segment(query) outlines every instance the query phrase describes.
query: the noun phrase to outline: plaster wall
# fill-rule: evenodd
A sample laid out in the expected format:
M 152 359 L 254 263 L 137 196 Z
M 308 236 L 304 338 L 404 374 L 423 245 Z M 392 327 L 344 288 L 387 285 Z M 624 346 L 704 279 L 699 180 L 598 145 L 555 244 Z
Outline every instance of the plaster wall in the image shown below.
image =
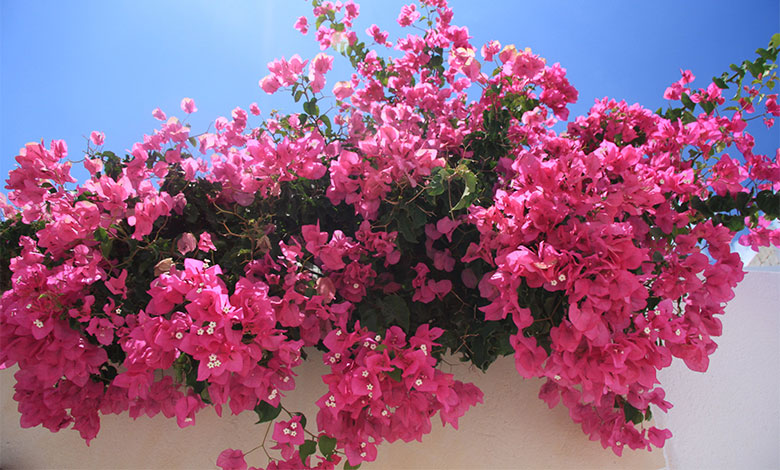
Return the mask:
M 682 361 L 676 360 L 671 367 L 662 371 L 659 378 L 667 393 L 666 399 L 675 405 L 668 414 L 658 413 L 656 419 L 660 426 L 670 428 L 675 435 L 664 447 L 668 469 L 780 469 L 780 270 L 758 269 L 747 274 L 736 290 L 736 297 L 727 305 L 726 314 L 722 318 L 724 335 L 717 341 L 719 346 L 710 358 L 709 370 L 703 374 L 689 371 Z

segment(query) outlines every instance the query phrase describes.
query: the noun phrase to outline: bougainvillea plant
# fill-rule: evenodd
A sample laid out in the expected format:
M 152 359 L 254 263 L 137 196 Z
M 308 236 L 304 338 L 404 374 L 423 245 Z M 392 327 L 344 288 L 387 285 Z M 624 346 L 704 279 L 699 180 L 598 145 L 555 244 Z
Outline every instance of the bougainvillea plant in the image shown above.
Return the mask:
M 513 355 L 519 375 L 545 379 L 539 395 L 551 408 L 562 403 L 585 433 L 619 455 L 625 449 L 661 447 L 672 432 L 649 425 L 653 410 L 670 408 L 656 374 L 678 356 L 691 370 L 704 371 L 722 328 L 718 318 L 743 275 L 741 259 L 729 246 L 734 237 L 753 247 L 780 243 L 780 232 L 770 223 L 780 215 L 780 150 L 774 156 L 757 154 L 745 121 L 761 116 L 769 127 L 780 113 L 774 88 L 780 34 L 764 50 L 698 89 L 688 71 L 665 91 L 672 105 L 656 112 L 606 98 L 556 132 L 578 94 L 561 67 L 530 52 L 494 42 L 474 46 L 466 28 L 454 25 L 446 0 L 426 0 L 403 7 L 396 21 L 413 32 L 393 41 L 375 24 L 359 35 L 352 27 L 359 5 L 313 0 L 313 25 L 304 16 L 294 24 L 304 35 L 311 28 L 323 52 L 307 60 L 297 56 L 272 62 L 260 85 L 267 94 L 287 90 L 303 111 L 259 120 L 257 104 L 217 119 L 214 132 L 195 135 L 178 119 L 154 110 L 162 125 L 123 157 L 102 149 L 103 135 L 95 131 L 83 163 L 91 177 L 75 185 L 64 141 L 26 144 L 8 178 L 1 237 L 0 367 L 17 366 L 15 392 L 23 427 L 41 425 L 53 431 L 73 426 L 87 442 L 98 434 L 101 414 L 166 415 L 183 427 L 195 424 L 198 411 L 208 406 L 234 413 L 255 412 L 269 427 L 261 447 L 270 460 L 267 469 L 353 467 L 375 458 L 381 442 L 419 439 L 431 430 L 433 415 L 452 425 L 483 398 L 480 389 L 436 368 L 445 355 L 455 355 L 485 371 L 498 357 Z M 295 387 L 296 368 L 307 356 L 328 365 L 315 423 L 284 405 L 285 393 Z M 325 83 L 336 55 L 351 63 L 355 72 L 344 81 Z M 227 449 L 216 460 L 225 469 L 247 468 L 244 450 Z M 184 99 L 182 112 L 196 112 L 195 101 Z

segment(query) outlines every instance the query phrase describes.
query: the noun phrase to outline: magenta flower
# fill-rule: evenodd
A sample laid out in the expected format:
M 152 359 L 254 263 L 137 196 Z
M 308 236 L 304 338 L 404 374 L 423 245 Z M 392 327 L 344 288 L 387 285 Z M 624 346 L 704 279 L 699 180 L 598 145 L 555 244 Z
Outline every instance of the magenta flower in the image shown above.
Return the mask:
M 305 433 L 302 425 L 300 416 L 294 416 L 290 421 L 281 421 L 274 424 L 274 429 L 272 437 L 278 444 L 291 444 L 296 446 L 303 444 L 305 437 Z
M 153 117 L 158 120 L 161 121 L 165 121 L 167 118 L 166 114 L 159 108 L 155 108 L 152 113 Z
M 304 16 L 300 16 L 296 21 L 294 25 L 294 28 L 300 32 L 305 35 L 308 31 L 308 21 L 306 17 Z
M 247 470 L 247 464 L 245 460 L 244 454 L 241 450 L 235 449 L 227 449 L 222 451 L 218 457 L 216 463 L 217 466 L 224 470 Z
M 94 145 L 98 146 L 102 146 L 104 142 L 105 137 L 104 133 L 96 131 L 93 131 L 90 135 L 90 139 Z
M 193 113 L 197 111 L 197 108 L 194 101 L 190 98 L 183 98 L 181 102 L 181 108 L 185 113 L 189 114 Z
M 193 234 L 188 231 L 181 236 L 177 242 L 177 250 L 181 255 L 185 255 L 190 252 L 194 250 L 197 246 L 197 242 Z

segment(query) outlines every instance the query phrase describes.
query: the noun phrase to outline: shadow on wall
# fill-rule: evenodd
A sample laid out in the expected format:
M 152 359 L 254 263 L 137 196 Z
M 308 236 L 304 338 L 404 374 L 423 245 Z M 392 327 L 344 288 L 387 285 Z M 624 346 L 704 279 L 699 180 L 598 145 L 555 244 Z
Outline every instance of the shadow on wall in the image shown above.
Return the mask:
M 378 461 L 360 467 L 370 469 L 577 468 L 611 468 L 654 469 L 729 468 L 780 468 L 780 376 L 776 373 L 780 357 L 780 320 L 777 308 L 780 303 L 780 272 L 751 272 L 744 279 L 723 320 L 725 335 L 721 338 L 707 374 L 691 373 L 680 360 L 660 375 L 670 401 L 676 405 L 667 416 L 657 412 L 658 425 L 670 427 L 676 436 L 665 447 L 666 461 L 662 452 L 626 451 L 621 459 L 586 437 L 561 406 L 550 411 L 537 395 L 541 380 L 523 380 L 515 371 L 512 357 L 497 361 L 486 375 L 454 359 L 442 367 L 461 380 L 473 382 L 485 392 L 485 403 L 471 410 L 460 421 L 460 429 L 442 428 L 438 417 L 433 420 L 434 431 L 419 442 L 385 444 L 380 447 Z M 134 422 L 125 415 L 103 417 L 101 432 L 88 448 L 74 430 L 52 433 L 43 428 L 21 429 L 13 397 L 13 369 L 0 372 L 0 392 L 2 396 L 2 443 L 0 465 L 5 470 L 27 468 L 145 468 L 178 469 L 214 468 L 217 455 L 226 448 L 252 449 L 260 443 L 267 425 L 254 425 L 254 414 L 217 417 L 212 408 L 199 413 L 196 426 L 180 430 L 173 419 L 143 417 Z M 326 389 L 319 378 L 327 369 L 313 359 L 300 367 L 297 388 L 285 402 L 289 408 L 305 412 L 313 424 L 316 411 L 313 403 Z M 264 454 L 258 449 L 247 458 L 250 465 L 265 465 Z
M 473 382 L 485 392 L 485 403 L 470 410 L 460 421 L 459 430 L 442 426 L 438 417 L 433 418 L 433 432 L 423 438 L 423 442 L 397 442 L 380 446 L 378 461 L 360 466 L 367 469 L 580 468 L 597 469 L 624 468 L 656 470 L 665 466 L 662 451 L 625 451 L 621 459 L 591 440 L 568 418 L 568 410 L 560 406 L 552 410 L 536 396 L 542 380 L 523 380 L 515 371 L 513 358 L 509 357 L 496 362 L 487 374 L 452 359 L 452 366 L 443 365 L 444 370 L 454 373 L 458 379 Z M 0 464 L 5 470 L 27 468 L 57 468 L 102 469 L 107 468 L 214 469 L 217 455 L 226 448 L 252 449 L 261 442 L 268 424 L 254 425 L 256 417 L 252 412 L 233 417 L 227 408 L 221 419 L 209 408 L 198 414 L 196 426 L 179 429 L 174 419 L 142 417 L 133 422 L 125 415 L 103 416 L 99 436 L 87 447 L 76 431 L 68 430 L 52 433 L 42 428 L 21 429 L 12 390 L 14 369 L 0 372 L 2 399 L 2 449 Z M 296 390 L 285 401 L 285 407 L 305 412 L 311 424 L 315 423 L 315 401 L 326 389 L 320 378 L 327 368 L 310 360 L 300 368 Z M 247 456 L 249 465 L 265 465 L 265 457 L 260 449 Z

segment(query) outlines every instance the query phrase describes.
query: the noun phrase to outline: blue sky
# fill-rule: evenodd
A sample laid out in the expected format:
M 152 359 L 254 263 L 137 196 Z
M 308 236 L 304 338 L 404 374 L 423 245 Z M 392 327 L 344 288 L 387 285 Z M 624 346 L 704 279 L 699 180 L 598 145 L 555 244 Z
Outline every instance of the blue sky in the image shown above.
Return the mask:
M 95 0 L 0 0 L 0 174 L 12 170 L 18 149 L 30 141 L 66 139 L 72 160 L 80 159 L 90 132 L 96 130 L 106 133 L 106 148 L 121 152 L 152 131 L 157 123 L 150 114 L 158 106 L 170 115 L 182 115 L 178 104 L 183 97 L 193 97 L 200 111 L 190 118 L 195 133 L 204 132 L 215 118 L 228 115 L 234 107 L 258 102 L 265 116 L 272 107 L 291 110 L 292 101 L 283 92 L 269 98 L 258 86 L 258 80 L 267 73 L 266 64 L 275 58 L 299 53 L 306 59 L 320 51 L 311 34 L 303 37 L 291 27 L 298 16 L 311 12 L 305 0 L 165 0 L 107 1 Z M 581 96 L 572 110 L 571 118 L 586 112 L 595 98 L 608 96 L 656 109 L 665 103 L 661 96 L 666 86 L 679 78 L 679 68 L 690 68 L 698 78 L 694 85 L 706 86 L 708 80 L 767 44 L 771 34 L 780 31 L 780 1 L 760 0 L 741 2 L 738 9 L 732 0 L 683 1 L 567 0 L 531 0 L 497 1 L 452 0 L 456 24 L 468 26 L 477 47 L 490 39 L 529 48 L 552 62 L 561 62 Z M 375 22 L 385 29 L 392 27 L 403 2 L 371 0 L 362 3 L 359 31 Z M 761 150 L 773 153 L 780 140 L 777 128 L 756 133 Z M 329 83 L 346 78 L 343 67 L 329 74 Z

